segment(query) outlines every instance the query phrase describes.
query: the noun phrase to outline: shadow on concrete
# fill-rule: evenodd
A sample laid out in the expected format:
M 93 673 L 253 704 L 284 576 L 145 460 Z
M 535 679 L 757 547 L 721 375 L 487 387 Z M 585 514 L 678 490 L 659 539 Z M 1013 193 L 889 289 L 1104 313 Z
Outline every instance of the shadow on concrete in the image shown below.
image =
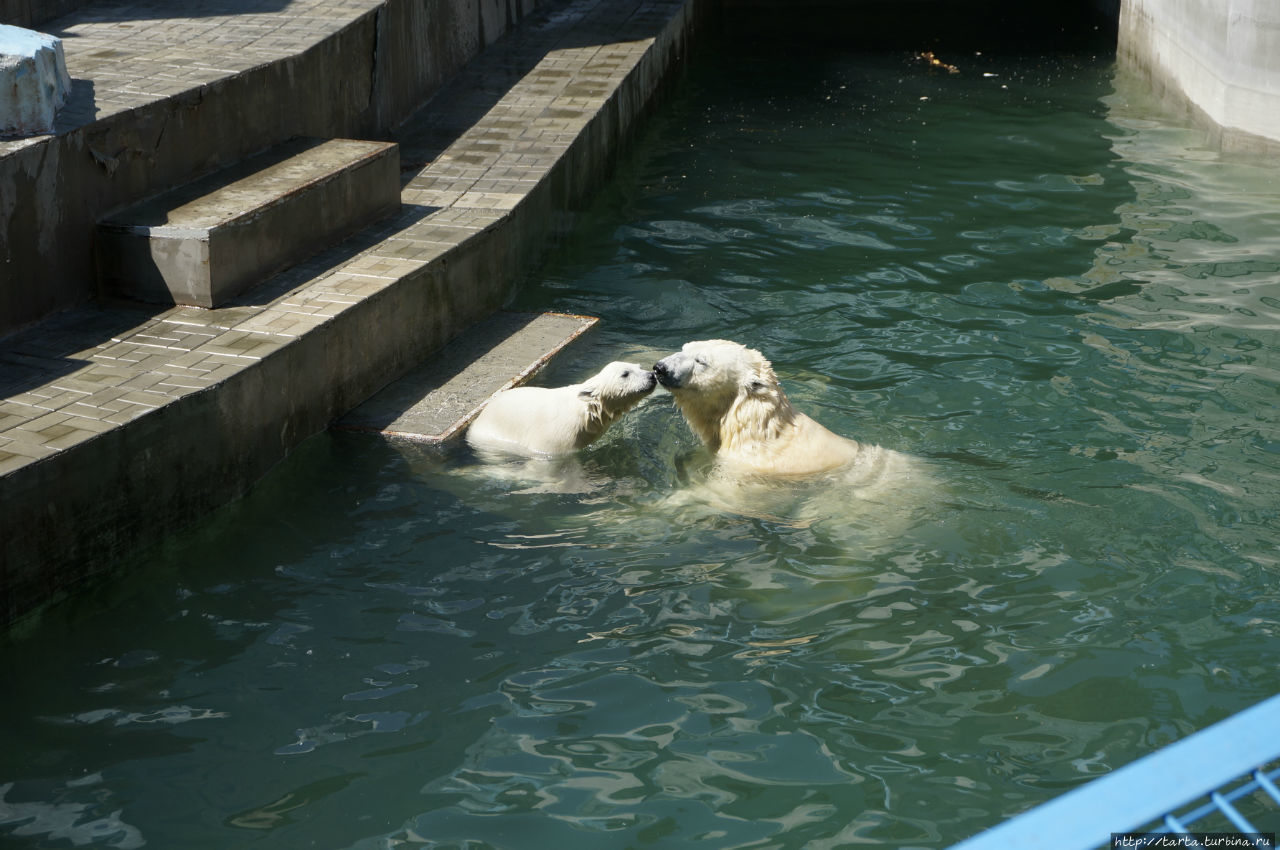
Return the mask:
M 121 22 L 175 18 L 198 18 L 236 16 L 279 12 L 288 8 L 294 0 L 205 0 L 98 0 L 79 4 L 80 8 L 57 17 L 46 17 L 39 27 L 41 31 L 63 38 L 75 38 L 74 33 L 64 33 L 65 28 L 77 24 L 90 22 L 97 23 Z
M 157 308 L 142 304 L 111 304 L 99 306 L 88 306 L 46 319 L 38 325 L 5 338 L 0 344 L 0 400 L 35 390 L 45 391 L 48 385 L 92 363 L 87 353 L 94 347 L 131 332 L 158 312 Z
M 56 114 L 53 129 L 54 134 L 62 134 L 87 125 L 96 120 L 97 116 L 96 91 L 95 84 L 91 79 L 74 78 L 66 100 Z
M 87 360 L 65 357 L 38 357 L 26 354 L 21 349 L 11 350 L 12 344 L 7 344 L 0 349 L 0 400 L 20 395 L 44 386 L 87 365 Z

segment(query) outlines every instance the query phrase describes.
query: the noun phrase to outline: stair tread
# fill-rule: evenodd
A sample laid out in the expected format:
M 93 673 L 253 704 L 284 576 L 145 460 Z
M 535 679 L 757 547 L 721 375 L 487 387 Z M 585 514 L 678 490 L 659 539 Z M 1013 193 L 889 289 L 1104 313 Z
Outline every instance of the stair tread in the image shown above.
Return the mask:
M 597 323 L 598 318 L 558 313 L 525 313 L 501 311 L 472 326 L 408 375 L 383 389 L 334 424 L 338 429 L 374 432 L 429 442 L 444 442 L 461 433 L 495 392 L 525 383 L 545 367 L 554 356 Z
M 292 141 L 224 170 L 199 179 L 129 208 L 105 220 L 105 226 L 172 231 L 212 229 L 239 218 L 252 215 L 261 208 L 291 196 L 320 180 L 327 179 L 356 164 L 395 147 L 394 143 L 344 139 L 301 139 Z

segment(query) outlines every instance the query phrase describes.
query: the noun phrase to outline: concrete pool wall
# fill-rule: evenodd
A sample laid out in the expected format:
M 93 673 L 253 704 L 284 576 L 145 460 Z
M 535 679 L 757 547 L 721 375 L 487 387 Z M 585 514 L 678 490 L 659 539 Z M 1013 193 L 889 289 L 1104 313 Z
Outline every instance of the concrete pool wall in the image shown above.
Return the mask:
M 1273 154 L 1280 152 L 1280 3 L 1267 0 L 1123 0 L 1119 21 L 1118 58 L 1120 65 L 1137 73 L 1145 84 L 1175 110 L 1186 112 L 1211 131 L 1211 143 L 1223 149 Z

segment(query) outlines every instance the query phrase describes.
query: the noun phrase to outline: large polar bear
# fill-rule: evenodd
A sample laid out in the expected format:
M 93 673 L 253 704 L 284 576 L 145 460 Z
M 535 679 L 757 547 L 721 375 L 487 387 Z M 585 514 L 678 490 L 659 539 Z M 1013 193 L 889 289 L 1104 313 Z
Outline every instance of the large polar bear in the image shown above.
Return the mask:
M 467 431 L 466 439 L 473 448 L 516 455 L 552 457 L 571 453 L 588 445 L 604 434 L 613 423 L 656 388 L 654 373 L 634 363 L 612 362 L 582 383 L 553 388 L 517 387 L 500 392 L 489 401 Z
M 912 475 L 913 461 L 904 454 L 869 444 L 865 444 L 837 435 L 791 405 L 770 364 L 758 351 L 726 339 L 686 342 L 681 351 L 659 360 L 653 369 L 659 383 L 670 392 L 692 430 L 714 455 L 717 474 L 780 482 L 830 475 L 867 495 Z

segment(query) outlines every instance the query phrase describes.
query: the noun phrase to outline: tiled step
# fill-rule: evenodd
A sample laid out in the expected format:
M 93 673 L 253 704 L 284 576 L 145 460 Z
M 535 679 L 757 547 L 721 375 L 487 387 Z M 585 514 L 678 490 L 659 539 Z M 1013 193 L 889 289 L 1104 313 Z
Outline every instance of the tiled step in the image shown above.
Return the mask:
M 544 368 L 555 355 L 598 322 L 594 317 L 549 313 L 499 312 L 469 328 L 442 350 L 404 378 L 394 382 L 334 424 L 339 429 L 373 432 L 427 442 L 442 443 L 461 433 L 494 393 L 526 382 Z
M 298 139 L 110 216 L 98 224 L 98 267 L 103 286 L 109 291 L 146 301 L 204 307 L 217 307 L 281 269 L 397 210 L 400 204 L 399 155 L 397 144 L 371 141 Z

